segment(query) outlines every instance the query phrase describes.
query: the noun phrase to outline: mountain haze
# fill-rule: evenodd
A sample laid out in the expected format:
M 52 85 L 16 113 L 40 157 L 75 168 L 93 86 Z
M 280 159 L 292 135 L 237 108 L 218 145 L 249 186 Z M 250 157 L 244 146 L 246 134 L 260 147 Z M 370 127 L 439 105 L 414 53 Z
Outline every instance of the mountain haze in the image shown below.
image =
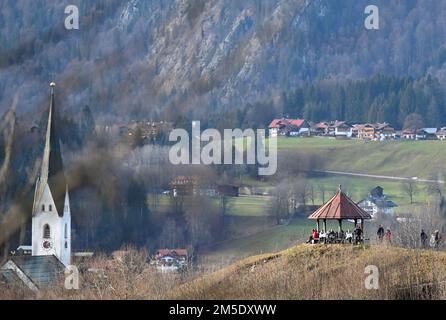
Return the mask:
M 317 80 L 344 81 L 350 79 L 366 79 L 378 74 L 389 76 L 410 76 L 416 79 L 430 75 L 437 78 L 443 86 L 446 81 L 446 2 L 434 0 L 373 1 L 380 8 L 380 30 L 372 31 L 364 29 L 365 7 L 371 3 L 367 0 L 249 0 L 243 1 L 221 0 L 152 0 L 108 1 L 4 0 L 0 6 L 0 114 L 10 107 L 15 93 L 20 94 L 17 109 L 19 116 L 44 109 L 50 79 L 56 79 L 63 108 L 75 114 L 88 103 L 95 113 L 111 118 L 117 116 L 129 119 L 157 117 L 159 112 L 193 114 L 199 115 L 210 110 L 235 108 L 262 100 L 270 100 L 277 104 L 283 92 L 287 92 L 306 82 Z M 78 5 L 80 12 L 80 30 L 64 30 L 64 8 L 70 4 Z

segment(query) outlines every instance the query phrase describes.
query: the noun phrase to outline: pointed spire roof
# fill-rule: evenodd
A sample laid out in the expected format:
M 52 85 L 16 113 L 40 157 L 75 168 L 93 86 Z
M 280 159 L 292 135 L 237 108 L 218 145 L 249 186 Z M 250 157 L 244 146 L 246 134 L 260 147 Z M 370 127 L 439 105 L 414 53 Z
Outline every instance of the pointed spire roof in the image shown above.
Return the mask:
M 312 214 L 307 218 L 314 220 L 318 219 L 337 220 L 341 219 L 345 220 L 350 219 L 371 219 L 370 215 L 362 209 L 351 199 L 343 192 L 340 185 L 338 192 L 331 199 Z
M 37 210 L 36 205 L 40 200 L 47 184 L 48 184 L 54 200 L 58 214 L 63 217 L 64 207 L 64 201 L 67 185 L 64 173 L 60 141 L 60 137 L 56 127 L 56 123 L 58 119 L 58 115 L 56 111 L 54 90 L 56 85 L 53 81 L 50 85 L 51 89 L 50 105 L 49 106 L 47 128 L 45 140 L 45 146 L 42 160 L 40 176 L 37 183 L 34 204 L 34 210 Z

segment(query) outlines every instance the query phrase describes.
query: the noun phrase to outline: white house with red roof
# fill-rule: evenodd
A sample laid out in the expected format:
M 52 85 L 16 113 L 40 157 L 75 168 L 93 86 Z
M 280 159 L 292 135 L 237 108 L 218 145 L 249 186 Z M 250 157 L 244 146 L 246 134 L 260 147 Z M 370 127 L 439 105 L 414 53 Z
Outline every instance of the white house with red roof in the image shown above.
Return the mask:
M 273 119 L 269 126 L 268 125 L 269 131 L 269 137 L 286 136 L 300 136 L 305 135 L 310 136 L 310 124 L 304 119 L 296 119 L 282 118 L 280 119 Z

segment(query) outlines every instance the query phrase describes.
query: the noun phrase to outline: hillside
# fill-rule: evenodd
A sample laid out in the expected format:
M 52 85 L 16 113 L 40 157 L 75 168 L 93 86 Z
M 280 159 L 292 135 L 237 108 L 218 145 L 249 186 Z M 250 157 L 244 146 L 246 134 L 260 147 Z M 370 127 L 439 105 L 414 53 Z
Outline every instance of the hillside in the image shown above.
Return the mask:
M 409 178 L 416 177 L 427 179 L 434 179 L 439 176 L 443 180 L 442 174 L 446 171 L 446 165 L 443 160 L 446 156 L 446 144 L 441 141 L 404 141 L 366 142 L 359 140 L 338 140 L 323 138 L 300 139 L 292 138 L 279 138 L 278 143 L 278 149 L 285 154 L 292 153 L 299 155 L 312 156 L 318 159 L 322 159 L 314 169 L 319 170 L 329 170 Z
M 421 251 L 381 246 L 371 247 L 299 245 L 276 254 L 268 254 L 247 258 L 228 267 L 185 284 L 170 292 L 168 298 L 182 299 L 347 299 L 444 299 L 446 295 L 444 283 L 446 279 L 446 256 L 445 252 Z M 366 276 L 363 271 L 367 265 L 377 265 L 380 275 L 379 290 L 366 290 L 364 283 Z
M 156 116 L 161 110 L 174 115 L 181 111 L 192 110 L 197 115 L 216 107 L 231 108 L 266 99 L 278 102 L 282 94 L 307 81 L 322 79 L 344 80 L 368 78 L 375 75 L 423 77 L 428 73 L 438 78 L 441 84 L 445 84 L 446 41 L 445 24 L 446 2 L 434 0 L 374 1 L 380 9 L 380 30 L 372 33 L 364 28 L 364 8 L 371 3 L 367 0 L 250 0 L 241 2 L 228 0 L 187 0 L 70 1 L 80 9 L 80 31 L 66 31 L 63 26 L 65 4 L 57 1 L 43 0 L 5 0 L 0 6 L 0 114 L 9 108 L 15 92 L 19 94 L 18 113 L 23 114 L 43 109 L 49 79 L 54 78 L 59 84 L 64 108 L 74 113 L 86 104 L 90 105 L 94 113 L 109 117 L 120 116 L 128 119 Z

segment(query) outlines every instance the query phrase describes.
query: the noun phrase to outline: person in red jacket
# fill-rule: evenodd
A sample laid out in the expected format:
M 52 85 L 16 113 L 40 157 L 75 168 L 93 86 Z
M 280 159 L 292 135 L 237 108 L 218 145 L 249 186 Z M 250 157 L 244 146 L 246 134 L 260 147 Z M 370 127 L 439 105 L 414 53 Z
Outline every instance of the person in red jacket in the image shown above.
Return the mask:
M 392 234 L 390 229 L 387 229 L 387 230 L 384 235 L 384 238 L 387 244 L 391 244 L 391 238 Z
M 319 240 L 319 233 L 315 228 L 313 231 L 312 238 L 313 236 L 313 240 Z
M 315 239 L 316 240 L 319 240 L 319 234 L 317 230 L 315 229 L 313 229 L 308 241 L 306 242 L 309 243 L 313 243 Z

